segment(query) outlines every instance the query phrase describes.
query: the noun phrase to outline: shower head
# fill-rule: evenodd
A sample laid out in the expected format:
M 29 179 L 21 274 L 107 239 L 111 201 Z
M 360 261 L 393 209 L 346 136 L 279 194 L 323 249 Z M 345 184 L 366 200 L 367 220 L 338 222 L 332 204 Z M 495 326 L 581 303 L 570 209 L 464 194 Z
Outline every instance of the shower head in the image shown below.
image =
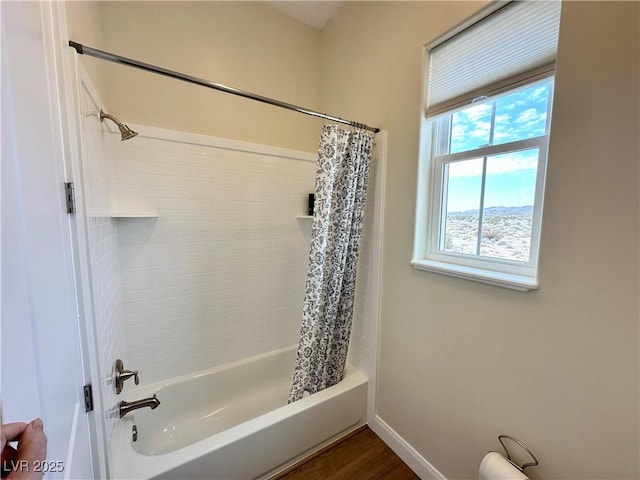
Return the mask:
M 106 118 L 114 122 L 118 127 L 120 131 L 121 135 L 121 139 L 122 141 L 130 139 L 139 134 L 128 127 L 117 119 L 117 118 L 110 114 L 105 113 L 100 109 L 100 120 L 102 121 Z

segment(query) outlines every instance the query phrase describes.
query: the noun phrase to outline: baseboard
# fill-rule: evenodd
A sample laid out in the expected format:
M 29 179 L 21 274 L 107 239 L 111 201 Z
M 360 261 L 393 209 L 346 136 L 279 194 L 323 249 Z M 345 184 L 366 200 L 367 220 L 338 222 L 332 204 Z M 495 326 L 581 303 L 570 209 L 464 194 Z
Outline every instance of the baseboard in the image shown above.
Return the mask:
M 423 480 L 447 480 L 447 478 L 440 472 L 427 460 L 421 455 L 405 440 L 383 420 L 376 414 L 373 421 L 369 423 L 369 427 Z

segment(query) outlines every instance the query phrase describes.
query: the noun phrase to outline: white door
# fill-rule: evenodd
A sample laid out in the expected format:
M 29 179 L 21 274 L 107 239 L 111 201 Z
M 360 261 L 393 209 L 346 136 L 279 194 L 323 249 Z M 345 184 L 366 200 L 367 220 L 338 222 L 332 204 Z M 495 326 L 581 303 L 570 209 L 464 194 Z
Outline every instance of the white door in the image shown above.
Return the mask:
M 1 210 L 2 214 L 1 301 L 2 322 L 1 335 L 1 393 L 3 422 L 28 421 L 38 416 L 43 419 L 48 441 L 48 478 L 69 478 L 86 479 L 102 476 L 104 471 L 97 452 L 91 452 L 91 438 L 97 435 L 90 427 L 94 413 L 85 413 L 83 390 L 87 360 L 83 360 L 82 339 L 78 313 L 69 223 L 63 187 L 65 180 L 63 139 L 55 62 L 56 48 L 51 4 L 35 2 L 0 2 L 2 34 L 2 129 Z

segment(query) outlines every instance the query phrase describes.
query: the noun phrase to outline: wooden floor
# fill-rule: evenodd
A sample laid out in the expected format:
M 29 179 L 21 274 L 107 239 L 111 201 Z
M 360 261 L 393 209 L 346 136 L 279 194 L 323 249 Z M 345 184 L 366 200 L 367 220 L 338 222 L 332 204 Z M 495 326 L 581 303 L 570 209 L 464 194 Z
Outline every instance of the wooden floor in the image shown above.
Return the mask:
M 310 459 L 277 477 L 273 480 L 409 480 L 419 479 L 405 463 L 376 435 L 367 426 L 353 435 L 321 452 Z

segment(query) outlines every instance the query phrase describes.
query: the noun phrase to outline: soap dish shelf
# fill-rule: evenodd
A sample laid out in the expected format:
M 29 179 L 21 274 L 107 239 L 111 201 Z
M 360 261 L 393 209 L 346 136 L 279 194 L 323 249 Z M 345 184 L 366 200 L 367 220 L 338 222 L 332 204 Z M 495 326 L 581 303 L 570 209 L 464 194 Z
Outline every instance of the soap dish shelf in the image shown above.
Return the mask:
M 158 218 L 159 216 L 158 212 L 148 211 L 116 211 L 108 213 L 111 218 Z

